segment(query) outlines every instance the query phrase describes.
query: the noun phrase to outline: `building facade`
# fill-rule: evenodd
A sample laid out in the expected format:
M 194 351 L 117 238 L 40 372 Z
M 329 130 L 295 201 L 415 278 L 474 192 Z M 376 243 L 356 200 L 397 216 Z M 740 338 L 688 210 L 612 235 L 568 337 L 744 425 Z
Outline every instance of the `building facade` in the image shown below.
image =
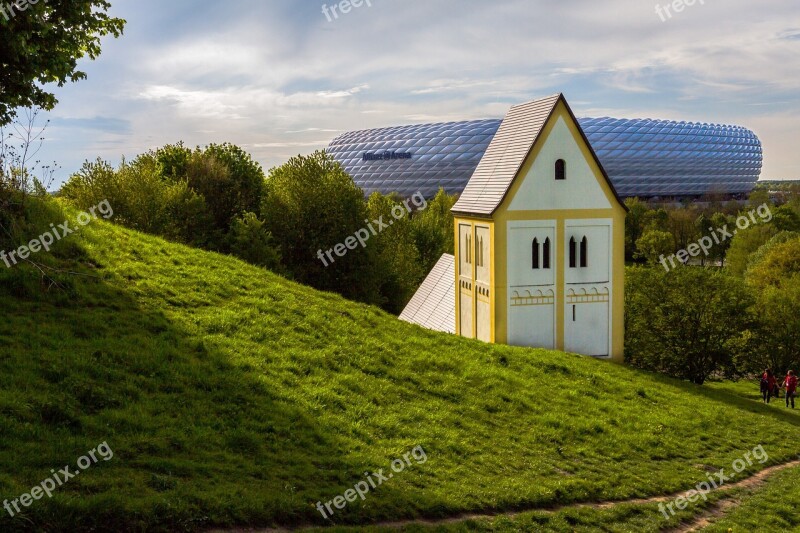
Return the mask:
M 739 126 L 643 119 L 581 118 L 579 123 L 621 197 L 695 197 L 710 193 L 741 195 L 751 192 L 761 173 L 762 147 L 758 137 L 749 129 Z M 492 119 L 383 128 L 345 133 L 332 141 L 327 149 L 342 165 L 367 195 L 375 191 L 388 194 L 396 191 L 407 198 L 419 191 L 431 198 L 441 187 L 451 194 L 461 194 L 500 126 L 501 120 Z
M 432 296 L 433 281 L 426 282 L 415 297 L 415 308 L 440 306 L 439 312 L 425 311 L 441 317 L 445 311 L 454 313 L 455 334 L 488 342 L 555 349 L 622 361 L 623 356 L 624 286 L 624 227 L 626 210 L 563 95 L 558 95 L 512 107 L 500 126 L 453 209 L 455 220 L 455 257 L 441 264 L 452 264 L 451 278 L 455 284 L 454 302 Z

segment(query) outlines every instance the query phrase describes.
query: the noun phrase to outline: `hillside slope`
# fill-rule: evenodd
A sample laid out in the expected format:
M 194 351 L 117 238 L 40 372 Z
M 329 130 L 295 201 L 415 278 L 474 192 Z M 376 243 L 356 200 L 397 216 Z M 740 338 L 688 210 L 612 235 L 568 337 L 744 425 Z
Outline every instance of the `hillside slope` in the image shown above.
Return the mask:
M 98 221 L 83 229 L 57 263 L 83 275 L 60 276 L 62 289 L 39 290 L 28 267 L 0 272 L 0 499 L 13 499 L 105 441 L 115 457 L 98 463 L 13 517 L 0 509 L 0 530 L 197 530 L 213 526 L 327 523 L 313 505 L 333 499 L 364 479 L 365 472 L 390 471 L 391 462 L 421 445 L 428 460 L 414 463 L 335 515 L 335 523 L 354 524 L 473 511 L 525 509 L 556 504 L 668 494 L 693 487 L 710 470 L 725 467 L 759 444 L 765 447 L 771 464 L 797 456 L 800 417 L 720 390 L 682 383 L 589 358 L 548 351 L 495 346 L 426 331 L 372 308 L 303 287 L 234 259 L 188 248 Z M 748 471 L 767 467 L 756 462 Z

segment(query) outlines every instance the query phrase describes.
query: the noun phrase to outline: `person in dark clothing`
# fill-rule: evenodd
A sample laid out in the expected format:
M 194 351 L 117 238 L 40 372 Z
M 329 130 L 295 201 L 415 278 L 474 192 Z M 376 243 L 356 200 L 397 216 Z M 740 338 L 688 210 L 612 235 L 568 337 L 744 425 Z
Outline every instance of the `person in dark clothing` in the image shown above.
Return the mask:
M 795 404 L 794 399 L 796 392 L 798 379 L 793 370 L 789 370 L 787 375 L 783 383 L 786 390 L 786 406 L 788 409 L 791 399 L 791 406 L 793 410 L 795 408 Z
M 770 401 L 773 395 L 777 397 L 776 391 L 777 385 L 777 381 L 771 369 L 767 368 L 761 378 L 761 391 L 764 402 L 768 404 Z

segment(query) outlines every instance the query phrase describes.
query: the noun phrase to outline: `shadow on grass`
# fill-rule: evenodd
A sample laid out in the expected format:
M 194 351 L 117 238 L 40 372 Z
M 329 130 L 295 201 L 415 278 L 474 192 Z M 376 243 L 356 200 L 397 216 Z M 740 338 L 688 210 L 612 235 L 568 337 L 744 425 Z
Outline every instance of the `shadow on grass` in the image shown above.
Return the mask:
M 325 523 L 312 503 L 331 499 L 362 479 L 364 470 L 388 467 L 347 462 L 348 447 L 311 415 L 277 396 L 253 369 L 236 367 L 221 351 L 181 329 L 162 313 L 144 309 L 120 279 L 64 278 L 64 288 L 32 298 L 31 291 L 39 290 L 37 272 L 24 265 L 17 272 L 0 274 L 0 306 L 5 310 L 0 328 L 0 468 L 0 500 L 17 498 L 50 475 L 50 469 L 76 464 L 78 458 L 104 441 L 115 451 L 113 460 L 91 467 L 87 473 L 57 489 L 52 499 L 43 498 L 13 517 L 0 510 L 0 531 L 190 531 L 214 526 Z M 356 521 L 360 516 L 359 504 L 351 504 L 350 520 Z M 382 496 L 392 502 L 391 487 L 382 488 Z

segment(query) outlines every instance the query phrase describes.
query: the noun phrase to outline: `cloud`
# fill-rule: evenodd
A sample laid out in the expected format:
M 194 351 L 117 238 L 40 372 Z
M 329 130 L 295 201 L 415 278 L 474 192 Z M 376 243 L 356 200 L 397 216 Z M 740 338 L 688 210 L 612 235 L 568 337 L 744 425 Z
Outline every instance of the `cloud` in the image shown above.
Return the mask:
M 781 138 L 798 139 L 797 127 L 773 117 L 800 115 L 800 44 L 796 0 L 732 0 L 693 6 L 663 23 L 651 5 L 637 0 L 570 0 L 508 0 L 493 3 L 476 0 L 384 0 L 328 23 L 315 2 L 242 0 L 234 6 L 214 0 L 115 0 L 113 13 L 130 21 L 123 38 L 103 41 L 103 53 L 96 62 L 84 62 L 90 79 L 58 90 L 58 116 L 79 118 L 53 120 L 54 128 L 69 128 L 70 134 L 44 147 L 70 171 L 96 155 L 120 157 L 180 139 L 191 145 L 228 141 L 248 147 L 265 168 L 282 163 L 289 149 L 313 150 L 344 131 L 418 122 L 502 117 L 511 104 L 563 91 L 579 114 L 661 118 L 756 125 L 769 146 L 764 170 L 800 168 L 800 155 Z M 99 145 L 111 135 L 126 135 L 123 145 Z
M 57 129 L 63 128 L 74 129 L 92 130 L 116 134 L 130 134 L 132 127 L 130 121 L 122 119 L 110 117 L 95 117 L 91 118 L 54 118 L 52 122 L 52 126 Z

